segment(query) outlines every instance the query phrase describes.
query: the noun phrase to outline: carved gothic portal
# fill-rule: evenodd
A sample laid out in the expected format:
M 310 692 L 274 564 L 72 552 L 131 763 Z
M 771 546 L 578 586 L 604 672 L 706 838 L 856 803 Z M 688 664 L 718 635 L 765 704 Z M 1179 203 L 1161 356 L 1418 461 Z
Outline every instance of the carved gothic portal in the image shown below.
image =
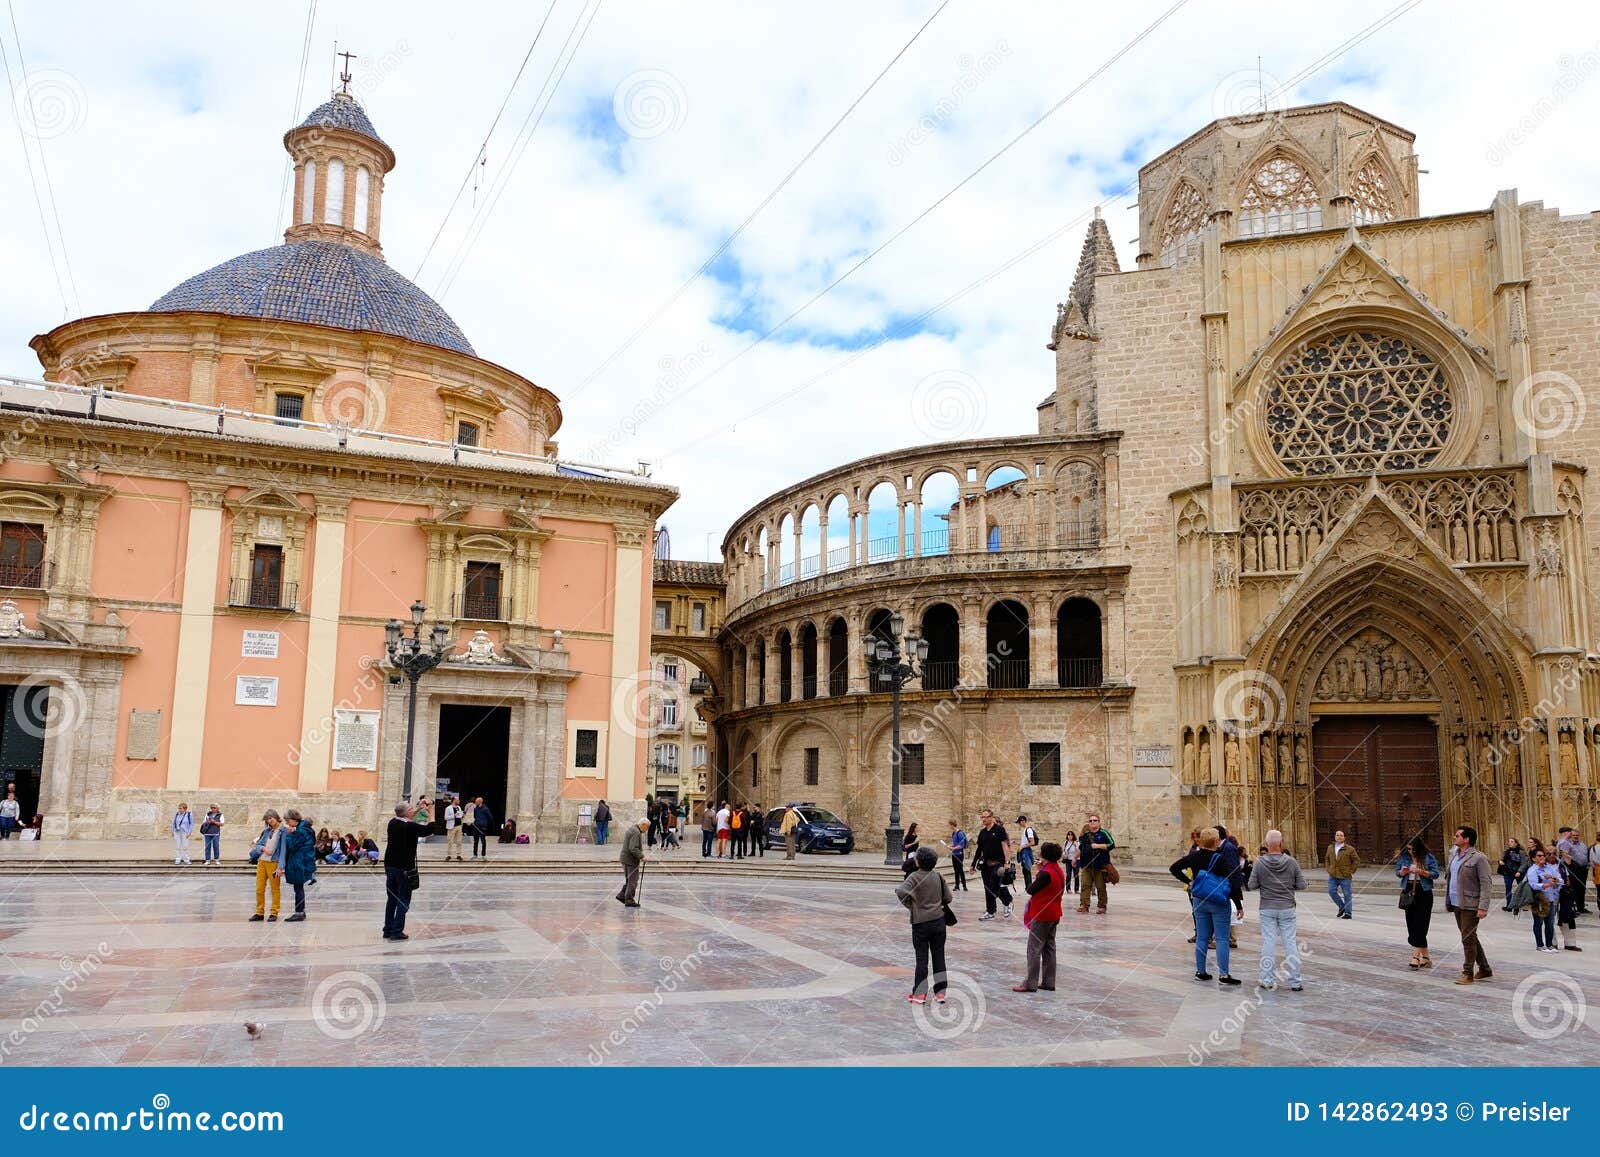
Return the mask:
M 1208 806 L 1219 815 L 1256 833 L 1278 826 L 1296 851 L 1318 853 L 1336 827 L 1344 827 L 1367 859 L 1386 860 L 1405 836 L 1420 832 L 1434 842 L 1463 822 L 1476 826 L 1486 847 L 1508 835 L 1553 831 L 1559 819 L 1547 778 L 1561 751 L 1548 752 L 1518 726 L 1532 708 L 1525 673 L 1534 669 L 1529 646 L 1424 549 L 1390 548 L 1339 555 L 1324 578 L 1310 577 L 1252 643 L 1246 666 L 1264 673 L 1282 687 L 1282 714 L 1269 731 L 1250 740 L 1246 761 L 1253 772 L 1236 788 L 1224 780 Z M 1410 532 L 1384 518 L 1384 532 Z M 1301 755 L 1310 737 L 1310 769 Z

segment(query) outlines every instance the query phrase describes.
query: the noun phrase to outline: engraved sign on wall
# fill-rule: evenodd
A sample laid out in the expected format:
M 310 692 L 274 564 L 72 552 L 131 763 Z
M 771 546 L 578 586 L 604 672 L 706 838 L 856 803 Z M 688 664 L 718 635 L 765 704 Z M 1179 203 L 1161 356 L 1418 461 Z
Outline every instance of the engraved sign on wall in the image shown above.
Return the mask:
M 1137 746 L 1134 751 L 1135 786 L 1162 787 L 1170 786 L 1174 764 L 1174 751 L 1171 745 Z
M 241 656 L 247 658 L 277 658 L 279 653 L 279 631 L 245 630 L 242 635 Z
M 375 711 L 361 711 L 340 709 L 335 711 L 335 727 L 332 763 L 334 767 L 375 770 L 377 765 L 379 712 Z
M 263 676 L 237 676 L 235 705 L 265 706 L 276 707 L 278 700 L 278 678 Z
M 126 758 L 133 760 L 155 760 L 159 758 L 159 747 L 162 713 L 160 709 L 144 710 L 135 708 L 130 710 L 126 742 Z

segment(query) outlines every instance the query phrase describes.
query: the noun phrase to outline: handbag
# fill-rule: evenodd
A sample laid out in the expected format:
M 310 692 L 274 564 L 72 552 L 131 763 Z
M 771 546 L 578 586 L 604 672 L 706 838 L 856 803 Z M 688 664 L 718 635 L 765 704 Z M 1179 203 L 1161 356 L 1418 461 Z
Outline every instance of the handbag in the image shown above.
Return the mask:
M 944 925 L 948 926 L 952 926 L 958 923 L 958 919 L 949 903 L 942 904 Z
M 414 891 L 420 888 L 421 880 L 420 871 L 417 867 L 413 867 L 407 870 L 406 877 L 409 888 Z
M 1415 899 L 1415 887 L 1413 882 L 1408 882 L 1401 892 L 1398 899 L 1398 907 L 1401 909 L 1409 909 L 1412 905 Z
M 1107 884 L 1115 885 L 1120 882 L 1120 875 L 1115 865 L 1108 861 L 1103 871 Z

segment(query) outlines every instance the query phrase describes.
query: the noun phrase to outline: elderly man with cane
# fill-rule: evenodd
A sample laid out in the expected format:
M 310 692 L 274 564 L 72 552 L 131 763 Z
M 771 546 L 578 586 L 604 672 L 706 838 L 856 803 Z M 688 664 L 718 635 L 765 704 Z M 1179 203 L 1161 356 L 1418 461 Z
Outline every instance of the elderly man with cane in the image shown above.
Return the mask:
M 651 827 L 651 819 L 645 816 L 624 833 L 619 858 L 625 877 L 624 885 L 615 898 L 627 908 L 641 907 L 636 898 L 641 881 L 645 861 L 644 848 L 644 832 Z

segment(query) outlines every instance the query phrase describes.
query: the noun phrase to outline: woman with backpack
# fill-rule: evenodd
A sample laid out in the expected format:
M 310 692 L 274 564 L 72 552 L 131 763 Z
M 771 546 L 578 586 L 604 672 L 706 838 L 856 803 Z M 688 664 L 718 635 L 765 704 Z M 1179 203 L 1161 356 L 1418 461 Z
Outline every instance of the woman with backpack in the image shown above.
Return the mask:
M 1232 844 L 1224 845 L 1216 827 L 1208 827 L 1200 831 L 1198 847 L 1169 866 L 1169 871 L 1179 882 L 1187 884 L 1196 928 L 1195 957 L 1195 978 L 1204 982 L 1213 978 L 1207 970 L 1208 943 L 1215 940 L 1219 985 L 1237 985 L 1241 982 L 1229 974 L 1229 934 L 1233 911 L 1230 882 L 1239 869 Z

